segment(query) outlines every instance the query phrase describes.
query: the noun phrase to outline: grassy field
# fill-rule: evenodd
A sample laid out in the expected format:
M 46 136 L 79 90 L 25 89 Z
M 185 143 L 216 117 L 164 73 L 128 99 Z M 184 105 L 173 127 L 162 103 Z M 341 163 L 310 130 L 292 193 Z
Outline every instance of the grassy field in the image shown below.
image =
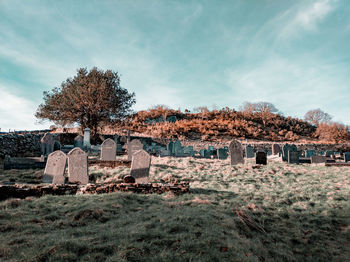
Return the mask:
M 22 200 L 10 199 L 0 203 L 0 261 L 7 261 L 350 261 L 350 225 L 349 221 L 350 207 L 350 167 L 327 167 L 316 165 L 290 165 L 276 161 L 270 161 L 268 165 L 260 168 L 255 167 L 252 160 L 248 160 L 244 165 L 230 166 L 228 161 L 182 158 L 152 158 L 151 179 L 155 181 L 167 181 L 185 180 L 190 181 L 191 193 L 180 196 L 174 196 L 170 194 L 156 195 L 146 195 L 127 193 L 117 193 L 105 195 L 54 196 Z M 99 182 L 120 181 L 130 170 L 124 166 L 115 169 L 91 167 L 90 172 L 92 180 Z M 1 182 L 12 180 L 16 182 L 40 182 L 42 171 L 1 171 Z

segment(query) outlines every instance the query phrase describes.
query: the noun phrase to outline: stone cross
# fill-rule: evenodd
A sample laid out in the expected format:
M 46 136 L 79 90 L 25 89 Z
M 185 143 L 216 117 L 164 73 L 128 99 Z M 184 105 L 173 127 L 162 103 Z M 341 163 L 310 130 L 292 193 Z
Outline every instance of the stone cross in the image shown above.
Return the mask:
M 56 151 L 50 154 L 49 154 L 44 172 L 43 179 L 43 183 L 62 184 L 66 183 L 65 182 L 65 178 L 64 176 L 65 170 L 67 157 L 66 154 L 61 151 Z
M 255 153 L 255 158 L 257 166 L 258 165 L 267 165 L 267 156 L 266 152 L 262 151 L 259 151 Z
M 136 183 L 148 183 L 149 181 L 149 173 L 151 162 L 151 156 L 144 150 L 139 150 L 134 153 L 132 157 L 131 170 L 130 175 L 134 177 L 136 181 Z
M 272 154 L 275 155 L 279 154 L 281 150 L 279 145 L 277 144 L 273 144 L 272 149 Z
M 237 140 L 233 140 L 229 145 L 229 149 L 231 160 L 231 165 L 236 165 L 241 163 L 244 164 L 243 152 L 241 143 Z
M 74 147 L 78 147 L 82 149 L 83 149 L 84 141 L 84 137 L 80 135 L 77 135 L 74 139 Z
M 110 138 L 109 138 L 105 140 L 104 140 L 101 146 L 101 160 L 106 161 L 116 161 L 116 145 L 115 141 Z
M 138 139 L 134 139 L 129 143 L 128 144 L 127 150 L 128 152 L 128 161 L 131 161 L 132 159 L 133 153 L 134 153 L 139 150 L 142 150 L 143 149 L 143 145 L 141 141 Z
M 41 141 L 41 155 L 46 155 L 46 156 L 53 152 L 54 144 L 54 138 L 52 134 L 50 133 L 45 133 L 43 137 L 42 137 L 40 141 Z
M 81 149 L 77 147 L 73 149 L 67 154 L 68 158 L 68 179 L 69 183 L 87 184 L 89 182 L 88 169 L 88 155 Z

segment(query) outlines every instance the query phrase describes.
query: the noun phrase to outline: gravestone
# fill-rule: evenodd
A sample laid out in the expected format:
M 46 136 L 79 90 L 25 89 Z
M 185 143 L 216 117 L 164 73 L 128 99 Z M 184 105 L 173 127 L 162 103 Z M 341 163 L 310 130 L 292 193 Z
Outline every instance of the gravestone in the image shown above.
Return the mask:
M 327 157 L 326 156 L 314 155 L 316 156 L 312 156 L 311 159 L 311 163 L 317 163 L 315 164 L 321 163 L 325 163 L 327 161 Z
M 237 140 L 232 140 L 229 146 L 230 157 L 231 159 L 231 165 L 236 165 L 241 163 L 244 164 L 243 151 L 241 143 Z
M 120 138 L 120 142 L 125 143 L 127 143 L 127 137 L 125 136 L 121 136 Z
M 56 151 L 50 154 L 49 155 L 46 164 L 43 177 L 43 183 L 61 184 L 65 184 L 65 179 L 64 175 L 65 171 L 67 156 L 66 154 L 61 151 Z
M 193 146 L 189 146 L 187 147 L 186 147 L 182 150 L 184 150 L 184 154 L 188 156 L 194 156 L 194 151 Z
M 84 150 L 90 150 L 91 146 L 90 141 L 90 134 L 91 130 L 89 128 L 85 128 L 84 131 L 84 137 L 83 144 Z
M 217 151 L 218 159 L 225 160 L 223 159 L 227 159 L 228 155 L 228 150 L 224 148 L 221 148 L 217 149 Z
M 304 153 L 306 158 L 311 158 L 311 157 L 316 155 L 316 154 L 315 150 L 305 150 Z
M 89 180 L 88 171 L 88 156 L 83 150 L 78 147 L 77 147 L 73 149 L 67 154 L 68 160 L 68 179 L 69 183 L 88 184 Z
M 110 138 L 104 140 L 101 146 L 101 160 L 106 161 L 116 161 L 116 146 L 117 148 L 115 141 Z
M 288 163 L 291 164 L 299 164 L 299 152 L 295 151 L 290 151 L 292 150 L 288 151 Z
M 258 165 L 267 165 L 267 156 L 266 152 L 262 151 L 259 151 L 255 153 L 255 158 L 257 166 Z
M 133 153 L 135 153 L 135 152 L 143 149 L 143 145 L 141 141 L 138 139 L 134 139 L 129 142 L 131 143 L 128 143 L 128 161 L 131 161 L 132 159 Z
M 164 149 L 163 148 L 160 152 L 160 156 L 170 156 L 171 155 L 169 151 L 170 150 Z
M 171 153 L 169 154 L 174 154 L 174 142 L 172 141 L 170 141 L 167 146 L 167 150 Z
M 201 157 L 208 158 L 210 158 L 210 152 L 208 150 L 204 149 L 200 149 L 200 153 Z
M 345 152 L 344 155 L 344 160 L 345 162 L 349 162 L 350 160 L 350 152 Z
M 275 155 L 279 154 L 281 150 L 280 146 L 277 144 L 273 144 L 272 149 L 272 154 Z
M 43 137 L 42 137 L 40 141 L 41 141 L 41 155 L 47 156 L 48 155 L 53 152 L 54 146 L 54 138 L 52 134 L 50 133 L 45 133 Z
M 151 156 L 144 150 L 139 150 L 133 154 L 132 159 L 130 175 L 135 178 L 136 183 L 148 183 L 149 181 L 149 173 L 151 161 Z
M 332 150 L 327 150 L 325 154 L 326 157 L 332 157 L 330 156 L 334 155 L 334 151 Z
M 271 156 L 272 154 L 272 150 L 268 150 L 267 155 L 267 156 Z
M 297 148 L 296 145 L 292 144 L 291 145 L 287 143 L 283 146 L 282 151 L 282 160 L 284 161 L 288 161 L 288 151 L 290 151 L 297 152 Z
M 61 150 L 61 145 L 59 141 L 55 140 L 54 142 L 53 151 Z
M 248 158 L 254 158 L 254 149 L 251 145 L 247 145 L 245 149 L 245 157 Z
M 77 148 L 83 149 L 84 141 L 84 137 L 80 135 L 77 135 L 74 139 L 74 147 L 79 147 Z
M 183 151 L 182 146 L 180 141 L 176 140 L 174 143 L 174 147 L 173 148 L 175 156 L 183 156 Z

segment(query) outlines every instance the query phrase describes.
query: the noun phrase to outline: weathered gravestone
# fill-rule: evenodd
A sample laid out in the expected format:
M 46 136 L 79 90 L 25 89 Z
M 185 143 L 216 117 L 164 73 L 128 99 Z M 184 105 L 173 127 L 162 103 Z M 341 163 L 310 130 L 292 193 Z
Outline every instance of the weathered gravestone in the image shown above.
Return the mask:
M 59 141 L 55 140 L 54 143 L 53 147 L 53 151 L 61 150 L 61 146 L 62 147 Z
M 175 156 L 184 156 L 184 154 L 182 146 L 180 141 L 176 140 L 174 143 L 174 150 L 173 148 Z
M 50 133 L 45 133 L 43 137 L 41 139 L 41 155 L 46 155 L 46 156 L 53 152 L 54 146 L 54 138 L 52 134 Z
M 69 183 L 87 184 L 89 182 L 88 171 L 88 157 L 86 153 L 81 149 L 77 147 L 77 148 L 72 149 L 67 155 L 68 159 L 68 179 Z
M 149 173 L 151 161 L 151 156 L 144 150 L 140 150 L 136 152 L 135 152 L 132 157 L 131 170 L 130 175 L 135 178 L 136 183 L 148 183 L 149 181 Z
M 229 145 L 229 149 L 231 160 L 231 165 L 236 165 L 241 163 L 244 164 L 243 152 L 241 143 L 237 140 L 233 140 Z
M 288 153 L 288 163 L 293 164 L 299 164 L 299 152 L 297 151 L 293 151 L 289 150 Z
M 204 158 L 210 158 L 210 154 L 208 150 L 204 149 L 200 149 L 200 156 Z
M 74 147 L 79 147 L 77 148 L 83 149 L 84 141 L 84 137 L 80 135 L 77 135 L 74 139 Z
M 277 144 L 273 144 L 272 149 L 272 154 L 275 155 L 279 154 L 281 150 L 280 146 Z
M 304 153 L 306 158 L 311 158 L 311 157 L 316 155 L 316 151 L 314 150 L 305 150 Z
M 334 151 L 332 150 L 327 150 L 325 154 L 326 157 L 330 157 L 334 155 Z
M 184 155 L 189 156 L 194 156 L 194 150 L 193 146 L 189 146 L 187 147 L 186 147 L 182 150 L 184 150 Z
M 120 142 L 125 143 L 127 143 L 127 137 L 125 136 L 121 136 L 120 138 Z
M 315 164 L 320 163 L 325 163 L 327 161 L 327 157 L 326 156 L 314 155 L 316 156 L 311 156 L 311 163 L 317 163 Z
M 258 165 L 267 165 L 267 156 L 266 152 L 262 151 L 259 151 L 255 153 L 255 158 L 257 166 Z
M 138 139 L 133 139 L 135 140 L 131 140 L 129 144 L 128 142 L 128 161 L 131 161 L 132 159 L 132 157 L 135 152 L 143 149 L 143 145 L 141 141 Z
M 61 184 L 65 184 L 65 179 L 64 175 L 65 171 L 67 156 L 66 154 L 61 151 L 56 151 L 50 154 L 49 154 L 44 172 L 43 179 L 43 183 Z
M 174 154 L 174 142 L 172 141 L 170 141 L 167 146 L 167 150 L 169 151 L 171 155 Z
M 115 161 L 116 159 L 116 145 L 115 141 L 109 138 L 105 140 L 104 140 L 101 146 L 101 160 L 106 161 Z
M 90 134 L 91 130 L 89 128 L 85 128 L 84 131 L 84 135 L 83 146 L 85 150 L 90 150 L 91 146 L 90 139 Z
M 224 148 L 221 148 L 217 149 L 217 151 L 218 159 L 225 160 L 223 159 L 227 159 L 228 155 L 228 150 Z
M 251 145 L 247 145 L 245 149 L 245 157 L 248 158 L 254 158 L 254 149 Z
M 350 160 L 350 152 L 345 152 L 344 155 L 344 160 L 345 162 L 349 162 Z
M 297 149 L 296 145 L 292 144 L 290 145 L 287 143 L 283 146 L 282 151 L 282 160 L 284 161 L 288 161 L 288 151 L 298 152 L 297 151 Z

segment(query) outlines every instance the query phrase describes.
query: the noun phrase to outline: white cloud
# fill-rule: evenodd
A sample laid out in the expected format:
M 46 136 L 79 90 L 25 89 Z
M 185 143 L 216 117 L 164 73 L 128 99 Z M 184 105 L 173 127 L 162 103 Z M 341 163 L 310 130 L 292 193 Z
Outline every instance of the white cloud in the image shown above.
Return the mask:
M 37 120 L 34 116 L 37 106 L 33 102 L 22 97 L 16 96 L 15 94 L 8 92 L 9 88 L 5 88 L 2 86 L 0 86 L 0 94 L 1 92 L 0 101 L 0 125 L 1 131 L 16 130 L 32 130 L 43 129 L 48 128 L 49 124 L 44 125 L 42 124 L 34 124 Z

